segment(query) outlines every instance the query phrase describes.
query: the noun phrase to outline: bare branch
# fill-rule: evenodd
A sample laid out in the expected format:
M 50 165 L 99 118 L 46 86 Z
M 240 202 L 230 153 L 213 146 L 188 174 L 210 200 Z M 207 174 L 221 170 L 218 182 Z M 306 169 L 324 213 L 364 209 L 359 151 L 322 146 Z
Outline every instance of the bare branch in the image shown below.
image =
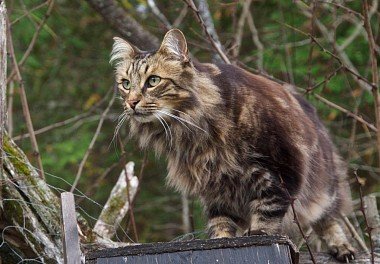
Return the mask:
M 177 27 L 181 24 L 183 20 L 186 16 L 188 11 L 188 6 L 189 5 L 185 4 L 184 5 L 180 12 L 178 16 L 173 23 L 173 27 Z
M 359 186 L 360 207 L 360 210 L 362 213 L 364 219 L 367 235 L 368 233 L 370 245 L 371 261 L 372 264 L 375 264 L 374 247 L 372 237 L 372 228 L 369 224 L 365 208 L 363 197 L 362 187 L 362 183 L 360 179 L 357 174 L 357 171 L 354 171 L 354 174 L 357 182 Z
M 366 121 L 361 117 L 346 109 L 336 104 L 317 94 L 313 94 L 314 97 L 318 100 L 333 108 L 338 110 L 344 113 L 348 116 L 358 121 L 366 126 L 372 130 L 376 132 L 379 130 L 372 124 Z
M 111 88 L 103 98 L 89 109 L 85 112 L 62 121 L 46 126 L 37 130 L 35 130 L 35 135 L 38 135 L 49 131 L 69 124 L 83 119 L 87 117 L 98 107 L 103 103 L 108 96 L 113 90 L 113 88 Z M 30 133 L 25 133 L 27 134 L 22 134 L 14 137 L 11 139 L 15 141 L 30 137 Z M 10 137 L 10 133 L 8 133 L 9 135 Z
M 242 39 L 244 30 L 244 26 L 248 15 L 250 12 L 250 6 L 252 2 L 252 0 L 248 0 L 246 1 L 240 1 L 244 3 L 243 4 L 242 12 L 238 21 L 236 33 L 234 38 L 235 42 L 235 45 L 233 49 L 232 50 L 232 55 L 233 57 L 237 57 L 239 55 L 240 49 L 242 43 Z
M 129 210 L 131 203 L 136 193 L 137 188 L 139 182 L 136 176 L 134 176 L 134 162 L 129 162 L 122 171 L 116 184 L 112 190 L 108 200 L 105 205 L 94 228 L 94 232 L 101 236 L 105 238 L 112 238 L 116 234 L 116 230 L 119 225 L 121 221 Z
M 363 250 L 367 253 L 369 253 L 369 251 L 365 243 L 361 238 L 357 232 L 356 231 L 354 226 L 352 225 L 347 216 L 341 215 L 340 215 L 343 221 L 344 222 L 351 233 L 353 238 L 357 241 L 358 244 L 361 248 Z
M 72 186 L 70 190 L 70 193 L 74 191 L 79 181 L 85 164 L 90 153 L 91 153 L 97 138 L 98 137 L 103 124 L 106 117 L 115 99 L 115 95 L 114 93 L 107 107 L 102 114 L 95 133 L 84 156 L 79 166 L 79 168 Z
M 149 6 L 153 13 L 165 27 L 168 30 L 172 28 L 172 26 L 168 20 L 165 16 L 159 9 L 156 4 L 154 0 L 147 0 L 147 2 Z
M 38 25 L 34 34 L 31 41 L 30 42 L 27 49 L 18 63 L 18 67 L 20 68 L 23 66 L 27 59 L 30 55 L 36 43 L 38 37 L 40 33 L 48 18 L 49 18 L 53 8 L 54 4 L 54 0 L 49 0 L 47 2 L 48 4 L 48 8 L 42 20 Z M 16 74 L 16 70 L 14 69 L 9 76 L 7 82 L 9 82 L 13 79 Z
M 252 39 L 254 44 L 256 45 L 258 52 L 257 66 L 260 71 L 264 71 L 264 46 L 260 40 L 257 29 L 255 25 L 254 20 L 251 13 L 249 11 L 247 18 L 248 25 L 252 35 Z
M 182 214 L 183 232 L 186 234 L 192 232 L 191 227 L 190 215 L 189 204 L 189 199 L 186 195 L 182 194 L 181 193 L 182 209 Z
M 98 12 L 103 18 L 107 23 L 123 37 L 133 44 L 143 49 L 148 50 L 153 50 L 159 47 L 159 39 L 152 34 L 146 30 L 134 19 L 126 14 L 124 9 L 114 0 L 86 0 L 90 6 Z
M 194 0 L 184 0 L 188 5 L 190 9 L 192 9 L 196 16 L 203 29 L 203 30 L 210 42 L 213 47 L 217 52 L 224 62 L 230 64 L 230 61 L 224 52 L 221 44 L 220 43 L 213 25 L 210 14 L 208 10 L 208 5 L 203 1 L 198 0 L 202 3 L 204 3 L 203 7 L 203 11 L 197 8 L 193 1 Z M 207 21 L 205 23 L 203 16 L 206 16 Z M 214 39 L 215 35 L 218 38 Z M 205 12 L 206 7 L 207 9 Z M 207 25 L 205 24 L 208 23 Z
M 361 76 L 356 68 L 351 61 L 348 56 L 337 44 L 334 38 L 334 33 L 329 31 L 323 23 L 319 19 L 315 18 L 315 24 L 323 35 L 326 40 L 333 46 L 337 53 L 337 55 L 325 49 L 313 35 L 305 33 L 300 30 L 296 29 L 296 31 L 302 34 L 309 36 L 313 42 L 317 44 L 320 47 L 322 51 L 331 56 L 339 62 L 339 64 L 343 65 L 346 70 L 350 73 L 356 77 L 355 79 L 360 86 L 364 89 L 370 91 L 372 88 L 373 84 L 369 83 L 366 79 Z M 297 6 L 299 7 L 301 11 L 306 17 L 311 18 L 312 14 L 309 7 L 299 1 L 296 1 Z M 290 27 L 294 30 L 296 28 Z
M 48 4 L 48 1 L 44 2 L 28 10 L 26 10 L 26 12 L 22 15 L 13 21 L 12 20 L 11 25 L 13 25 L 17 23 L 19 21 L 26 16 L 30 15 L 33 12 L 43 7 Z
M 7 122 L 8 134 L 11 138 L 13 134 L 13 110 L 14 92 L 14 83 L 12 80 L 9 84 L 8 100 L 7 111 Z
M 3 0 L 0 4 L 0 180 L 3 180 L 2 176 L 3 174 L 3 160 L 5 154 L 3 150 L 3 136 L 5 132 L 6 108 L 6 81 L 7 69 L 6 36 L 6 17 L 7 15 L 5 3 Z M 3 200 L 2 193 L 2 185 L 0 191 L 0 204 L 2 207 L 2 198 Z
M 7 23 L 8 47 L 11 58 L 16 75 L 18 81 L 20 86 L 20 95 L 23 113 L 26 123 L 28 131 L 31 136 L 31 142 L 34 154 L 36 157 L 39 170 L 39 174 L 41 178 L 44 178 L 44 172 L 41 159 L 37 142 L 36 137 L 34 133 L 33 123 L 32 122 L 30 113 L 26 94 L 25 90 L 24 83 L 19 67 L 16 59 L 15 54 L 12 37 L 11 30 L 9 22 L 9 19 L 7 19 Z
M 376 127 L 378 128 L 377 135 L 377 148 L 379 154 L 380 152 L 380 98 L 378 89 L 379 81 L 379 77 L 377 61 L 375 49 L 375 42 L 371 27 L 370 20 L 368 12 L 368 4 L 367 0 L 363 0 L 363 8 L 364 24 L 368 37 L 371 64 L 372 74 L 372 81 L 373 85 L 371 90 L 374 98 L 375 109 L 376 123 Z M 378 155 L 378 163 L 380 167 L 380 155 Z

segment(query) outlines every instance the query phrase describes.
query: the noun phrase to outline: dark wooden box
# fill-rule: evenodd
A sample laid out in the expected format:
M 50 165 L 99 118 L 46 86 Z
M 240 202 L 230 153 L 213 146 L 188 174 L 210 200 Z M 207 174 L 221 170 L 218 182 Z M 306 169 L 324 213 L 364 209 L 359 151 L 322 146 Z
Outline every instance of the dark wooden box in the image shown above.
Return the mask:
M 86 256 L 86 263 L 91 264 L 122 264 L 126 263 L 131 264 L 167 264 L 185 264 L 189 263 L 194 264 L 241 264 L 245 263 L 266 264 L 270 263 L 275 264 L 298 264 L 299 257 L 298 252 L 291 241 L 287 237 L 279 236 L 252 236 L 247 237 L 201 240 L 197 240 L 177 242 L 169 242 L 142 244 L 129 246 L 120 248 L 106 249 L 89 252 Z

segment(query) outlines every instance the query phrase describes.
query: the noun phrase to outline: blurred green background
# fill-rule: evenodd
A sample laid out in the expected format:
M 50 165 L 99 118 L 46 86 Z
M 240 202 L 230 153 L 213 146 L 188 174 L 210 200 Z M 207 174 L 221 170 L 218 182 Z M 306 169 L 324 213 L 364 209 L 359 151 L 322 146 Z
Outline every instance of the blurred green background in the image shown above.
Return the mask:
M 37 138 L 48 183 L 57 188 L 69 190 L 84 154 L 94 134 L 100 117 L 111 97 L 108 91 L 113 87 L 113 70 L 108 62 L 113 36 L 119 35 L 84 1 L 57 0 L 49 19 L 42 29 L 32 52 L 22 69 L 25 86 L 35 130 L 87 112 L 88 117 L 38 135 Z M 311 33 L 311 22 L 292 0 L 253 1 L 250 9 L 263 47 L 263 70 L 277 78 L 304 88 L 317 84 L 339 67 L 338 63 L 314 44 L 310 44 L 310 39 L 299 31 Z M 141 175 L 140 189 L 134 205 L 134 214 L 140 241 L 168 241 L 182 235 L 181 196 L 165 185 L 166 163 L 164 158 L 156 159 L 154 153 L 148 152 L 146 165 Z M 354 198 L 357 198 L 357 184 L 353 178 L 353 168 L 359 167 L 358 174 L 365 182 L 365 192 L 380 192 L 379 167 L 377 163 L 376 136 L 372 131 L 355 122 L 344 114 L 321 103 L 311 94 L 306 96 L 316 107 L 321 117 L 329 128 L 340 152 L 350 165 L 350 175 Z M 94 147 L 85 165 L 78 189 L 100 204 L 104 204 L 121 171 L 120 157 L 122 153 L 117 141 L 112 142 L 117 116 L 122 112 L 121 104 L 118 99 L 112 107 Z M 314 92 L 351 111 L 356 111 L 365 119 L 373 123 L 375 119 L 372 93 L 362 89 L 351 75 L 340 70 L 326 85 L 319 86 Z M 14 0 L 6 1 L 12 24 L 12 33 L 18 61 L 22 57 L 34 34 L 36 25 L 42 20 L 46 11 L 46 6 L 27 12 L 45 1 Z M 358 16 L 332 5 L 321 4 L 315 10 L 315 16 L 333 35 L 335 46 L 316 28 L 313 33 L 324 47 L 333 52 L 352 35 L 358 24 Z M 237 25 L 242 9 L 242 3 L 238 1 L 219 1 L 209 0 L 209 6 L 219 37 L 227 52 L 233 48 Z M 211 47 L 203 36 L 202 31 L 192 12 L 190 9 L 178 27 L 186 34 L 192 54 L 201 61 L 208 62 L 213 59 L 210 52 Z M 119 0 L 119 4 L 124 7 L 127 14 L 133 17 L 150 32 L 161 39 L 166 30 L 153 14 L 146 1 L 129 1 Z M 363 31 L 343 50 L 361 75 L 370 80 L 371 76 L 368 42 Z M 245 24 L 239 60 L 248 66 L 257 69 L 259 52 L 253 41 L 249 27 Z M 18 83 L 10 83 L 9 88 L 14 84 L 13 129 L 12 137 L 27 133 L 18 93 Z M 137 147 L 135 143 L 127 138 L 127 125 L 119 131 L 126 151 L 126 159 L 136 162 L 136 175 L 140 175 L 141 166 L 144 155 Z M 157 5 L 170 22 L 174 22 L 185 5 L 183 1 L 156 0 Z M 79 199 L 78 209 L 92 224 L 102 208 L 88 199 Z M 201 231 L 205 226 L 198 200 L 191 200 L 190 206 L 196 231 Z M 16 141 L 36 165 L 28 137 Z M 371 20 L 377 46 L 379 42 L 379 10 L 376 11 Z M 361 1 L 345 1 L 345 6 L 357 12 L 361 13 Z M 122 223 L 129 236 L 134 237 L 128 218 Z M 129 240 L 124 234 L 120 233 L 120 240 Z M 113 165 L 107 176 L 102 174 Z

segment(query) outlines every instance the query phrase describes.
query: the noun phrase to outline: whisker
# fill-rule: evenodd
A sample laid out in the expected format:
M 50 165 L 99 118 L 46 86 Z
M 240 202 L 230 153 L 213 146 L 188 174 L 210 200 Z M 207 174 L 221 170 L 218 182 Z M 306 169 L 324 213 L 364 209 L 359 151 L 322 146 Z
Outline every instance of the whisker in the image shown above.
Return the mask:
M 116 125 L 113 137 L 111 141 L 110 146 L 113 142 L 116 148 L 116 140 L 115 140 L 119 132 L 119 131 L 127 117 L 128 117 L 127 113 L 123 112 L 125 113 L 123 113 L 119 116 L 117 125 Z
M 165 120 L 157 114 L 154 113 L 154 116 L 157 118 L 164 128 L 166 137 L 167 140 L 169 136 L 168 137 L 168 132 L 166 127 L 163 121 Z M 172 139 L 171 137 L 170 144 L 170 149 L 172 145 Z M 166 121 L 165 123 L 167 124 Z M 171 131 L 170 134 L 171 136 Z
M 168 116 L 171 117 L 179 122 L 184 126 L 191 132 L 192 132 L 194 131 L 190 129 L 184 122 L 177 118 L 177 116 Z M 163 114 L 167 115 L 166 112 Z
M 196 128 L 197 128 L 202 131 L 208 134 L 208 132 L 191 122 L 185 119 L 172 114 L 161 110 L 158 110 L 158 112 L 162 113 L 171 117 L 179 121 L 181 120 L 182 121 L 190 125 L 195 127 Z
M 162 120 L 167 126 L 170 136 L 170 150 L 172 147 L 172 143 L 173 139 L 169 124 L 168 124 L 164 118 L 162 117 L 160 117 Z
M 192 117 L 188 114 L 182 111 L 172 108 L 171 109 L 171 110 L 181 113 L 187 116 L 193 121 L 195 122 L 196 121 L 192 118 L 194 117 Z

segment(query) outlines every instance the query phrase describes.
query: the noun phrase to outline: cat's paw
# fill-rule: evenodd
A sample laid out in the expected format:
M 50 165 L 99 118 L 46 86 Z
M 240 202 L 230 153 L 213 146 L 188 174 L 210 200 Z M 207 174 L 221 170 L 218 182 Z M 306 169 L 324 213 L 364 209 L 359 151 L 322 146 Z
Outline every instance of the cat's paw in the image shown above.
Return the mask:
M 245 235 L 243 236 L 247 236 L 262 235 L 268 235 L 268 234 L 265 230 L 261 229 L 262 230 L 249 230 L 243 234 Z
M 339 261 L 344 263 L 348 263 L 353 260 L 355 259 L 355 249 L 349 244 L 345 244 L 347 243 L 331 247 L 330 250 L 331 254 Z

